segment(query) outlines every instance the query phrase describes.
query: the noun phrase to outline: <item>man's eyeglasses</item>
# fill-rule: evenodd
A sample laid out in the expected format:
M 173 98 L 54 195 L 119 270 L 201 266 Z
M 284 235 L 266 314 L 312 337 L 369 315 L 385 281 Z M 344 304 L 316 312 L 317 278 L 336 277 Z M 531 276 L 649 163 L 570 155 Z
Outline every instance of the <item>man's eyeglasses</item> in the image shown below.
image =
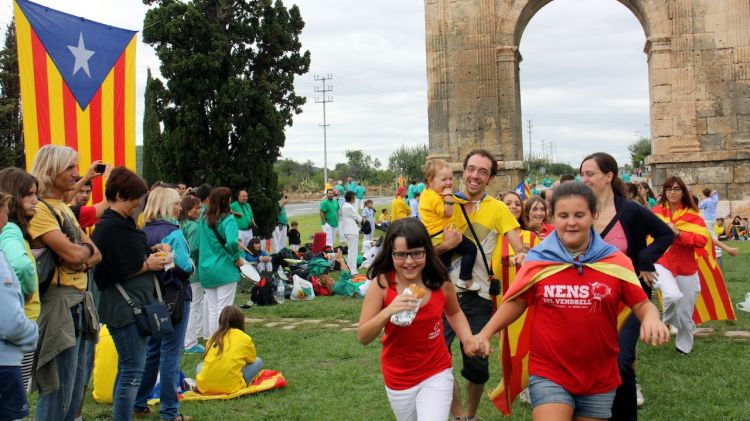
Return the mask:
M 415 260 L 423 259 L 426 255 L 426 250 L 414 250 L 416 251 L 404 252 L 393 252 L 392 255 L 394 259 L 399 260 L 406 260 L 408 256 Z

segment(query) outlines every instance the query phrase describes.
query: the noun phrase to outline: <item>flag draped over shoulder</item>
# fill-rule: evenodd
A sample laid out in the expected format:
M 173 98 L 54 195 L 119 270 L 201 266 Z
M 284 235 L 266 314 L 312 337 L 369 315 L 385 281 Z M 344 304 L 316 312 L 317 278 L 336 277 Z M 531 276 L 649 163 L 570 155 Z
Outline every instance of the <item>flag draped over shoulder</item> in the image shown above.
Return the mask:
M 593 228 L 590 232 L 591 241 L 588 250 L 575 261 L 560 242 L 556 232 L 552 232 L 541 244 L 531 250 L 513 282 L 503 297 L 503 301 L 509 301 L 522 295 L 540 281 L 570 267 L 576 267 L 580 270 L 585 266 L 640 287 L 630 259 L 611 245 L 603 241 Z M 530 305 L 519 319 L 501 332 L 501 363 L 503 371 L 503 377 L 500 385 L 490 393 L 493 404 L 505 415 L 510 415 L 513 401 L 518 394 L 528 386 L 528 357 L 532 323 L 535 307 Z
M 78 151 L 80 171 L 86 171 L 92 161 L 101 159 L 116 166 L 123 165 L 135 170 L 135 58 L 136 32 L 109 26 L 71 15 L 25 0 L 14 0 L 14 11 L 17 36 L 26 163 L 28 169 L 38 149 L 48 144 L 68 146 Z M 93 199 L 96 203 L 102 199 L 101 178 L 95 178 L 93 189 Z
M 707 241 L 704 247 L 695 249 L 695 255 L 698 266 L 701 292 L 696 302 L 692 320 L 697 324 L 712 320 L 736 320 L 736 316 L 728 293 L 723 275 L 717 263 L 713 239 L 703 219 L 697 211 L 689 208 L 683 208 L 673 213 L 666 207 L 659 205 L 653 208 L 653 212 L 666 223 L 672 223 L 680 230 L 704 236 Z

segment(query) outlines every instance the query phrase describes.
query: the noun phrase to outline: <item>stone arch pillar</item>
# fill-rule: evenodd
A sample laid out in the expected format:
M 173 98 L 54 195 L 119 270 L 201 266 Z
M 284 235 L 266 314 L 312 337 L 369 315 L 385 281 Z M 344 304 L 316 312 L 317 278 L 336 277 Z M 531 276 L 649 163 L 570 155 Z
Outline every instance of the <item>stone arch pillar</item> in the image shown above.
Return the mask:
M 695 189 L 710 187 L 718 190 L 723 198 L 747 203 L 750 198 L 750 24 L 750 4 L 745 0 L 617 0 L 630 10 L 643 28 L 646 40 L 644 49 L 649 71 L 650 113 L 653 154 L 648 162 L 652 170 L 654 184 L 660 184 L 668 175 L 679 175 Z M 507 190 L 515 186 L 524 173 L 520 98 L 519 65 L 522 59 L 518 46 L 526 26 L 536 13 L 552 0 L 425 0 L 429 117 L 429 144 L 431 156 L 440 157 L 454 163 L 456 171 L 460 171 L 460 162 L 467 151 L 475 147 L 484 147 L 497 155 L 501 171 L 490 193 Z

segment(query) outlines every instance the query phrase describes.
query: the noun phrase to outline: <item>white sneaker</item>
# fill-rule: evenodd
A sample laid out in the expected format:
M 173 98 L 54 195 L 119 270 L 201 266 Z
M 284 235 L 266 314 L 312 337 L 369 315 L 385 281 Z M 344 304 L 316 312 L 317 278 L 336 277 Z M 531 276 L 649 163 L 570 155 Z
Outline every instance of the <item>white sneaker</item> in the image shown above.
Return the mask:
M 637 407 L 639 407 L 643 406 L 645 402 L 645 398 L 642 392 L 642 388 L 641 388 L 640 384 L 636 384 L 636 399 Z
M 745 297 L 745 301 L 737 304 L 737 308 L 742 311 L 749 312 L 750 312 L 750 293 L 747 293 Z
M 284 281 L 288 281 L 288 278 L 285 272 L 281 266 L 278 267 L 277 273 L 280 279 Z

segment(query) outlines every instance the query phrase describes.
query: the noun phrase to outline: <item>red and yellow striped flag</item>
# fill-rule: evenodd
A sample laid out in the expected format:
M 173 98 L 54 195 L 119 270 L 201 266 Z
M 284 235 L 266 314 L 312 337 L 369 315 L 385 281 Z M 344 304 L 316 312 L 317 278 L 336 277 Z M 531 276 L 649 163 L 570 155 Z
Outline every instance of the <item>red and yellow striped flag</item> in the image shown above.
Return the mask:
M 105 25 L 48 8 L 26 0 L 15 0 L 14 9 L 17 38 L 26 161 L 28 169 L 38 149 L 47 144 L 68 146 L 78 151 L 80 171 L 86 171 L 92 161 L 101 160 L 115 166 L 124 165 L 135 170 L 135 32 Z M 93 193 L 94 203 L 102 199 L 101 178 L 95 178 Z
M 723 275 L 716 260 L 714 243 L 703 219 L 697 211 L 687 208 L 683 208 L 673 213 L 669 209 L 660 205 L 653 208 L 653 212 L 666 223 L 672 223 L 680 230 L 704 236 L 707 241 L 704 247 L 696 249 L 695 256 L 698 264 L 701 292 L 696 302 L 693 316 L 693 320 L 697 325 L 710 320 L 736 320 L 735 312 L 728 293 Z

